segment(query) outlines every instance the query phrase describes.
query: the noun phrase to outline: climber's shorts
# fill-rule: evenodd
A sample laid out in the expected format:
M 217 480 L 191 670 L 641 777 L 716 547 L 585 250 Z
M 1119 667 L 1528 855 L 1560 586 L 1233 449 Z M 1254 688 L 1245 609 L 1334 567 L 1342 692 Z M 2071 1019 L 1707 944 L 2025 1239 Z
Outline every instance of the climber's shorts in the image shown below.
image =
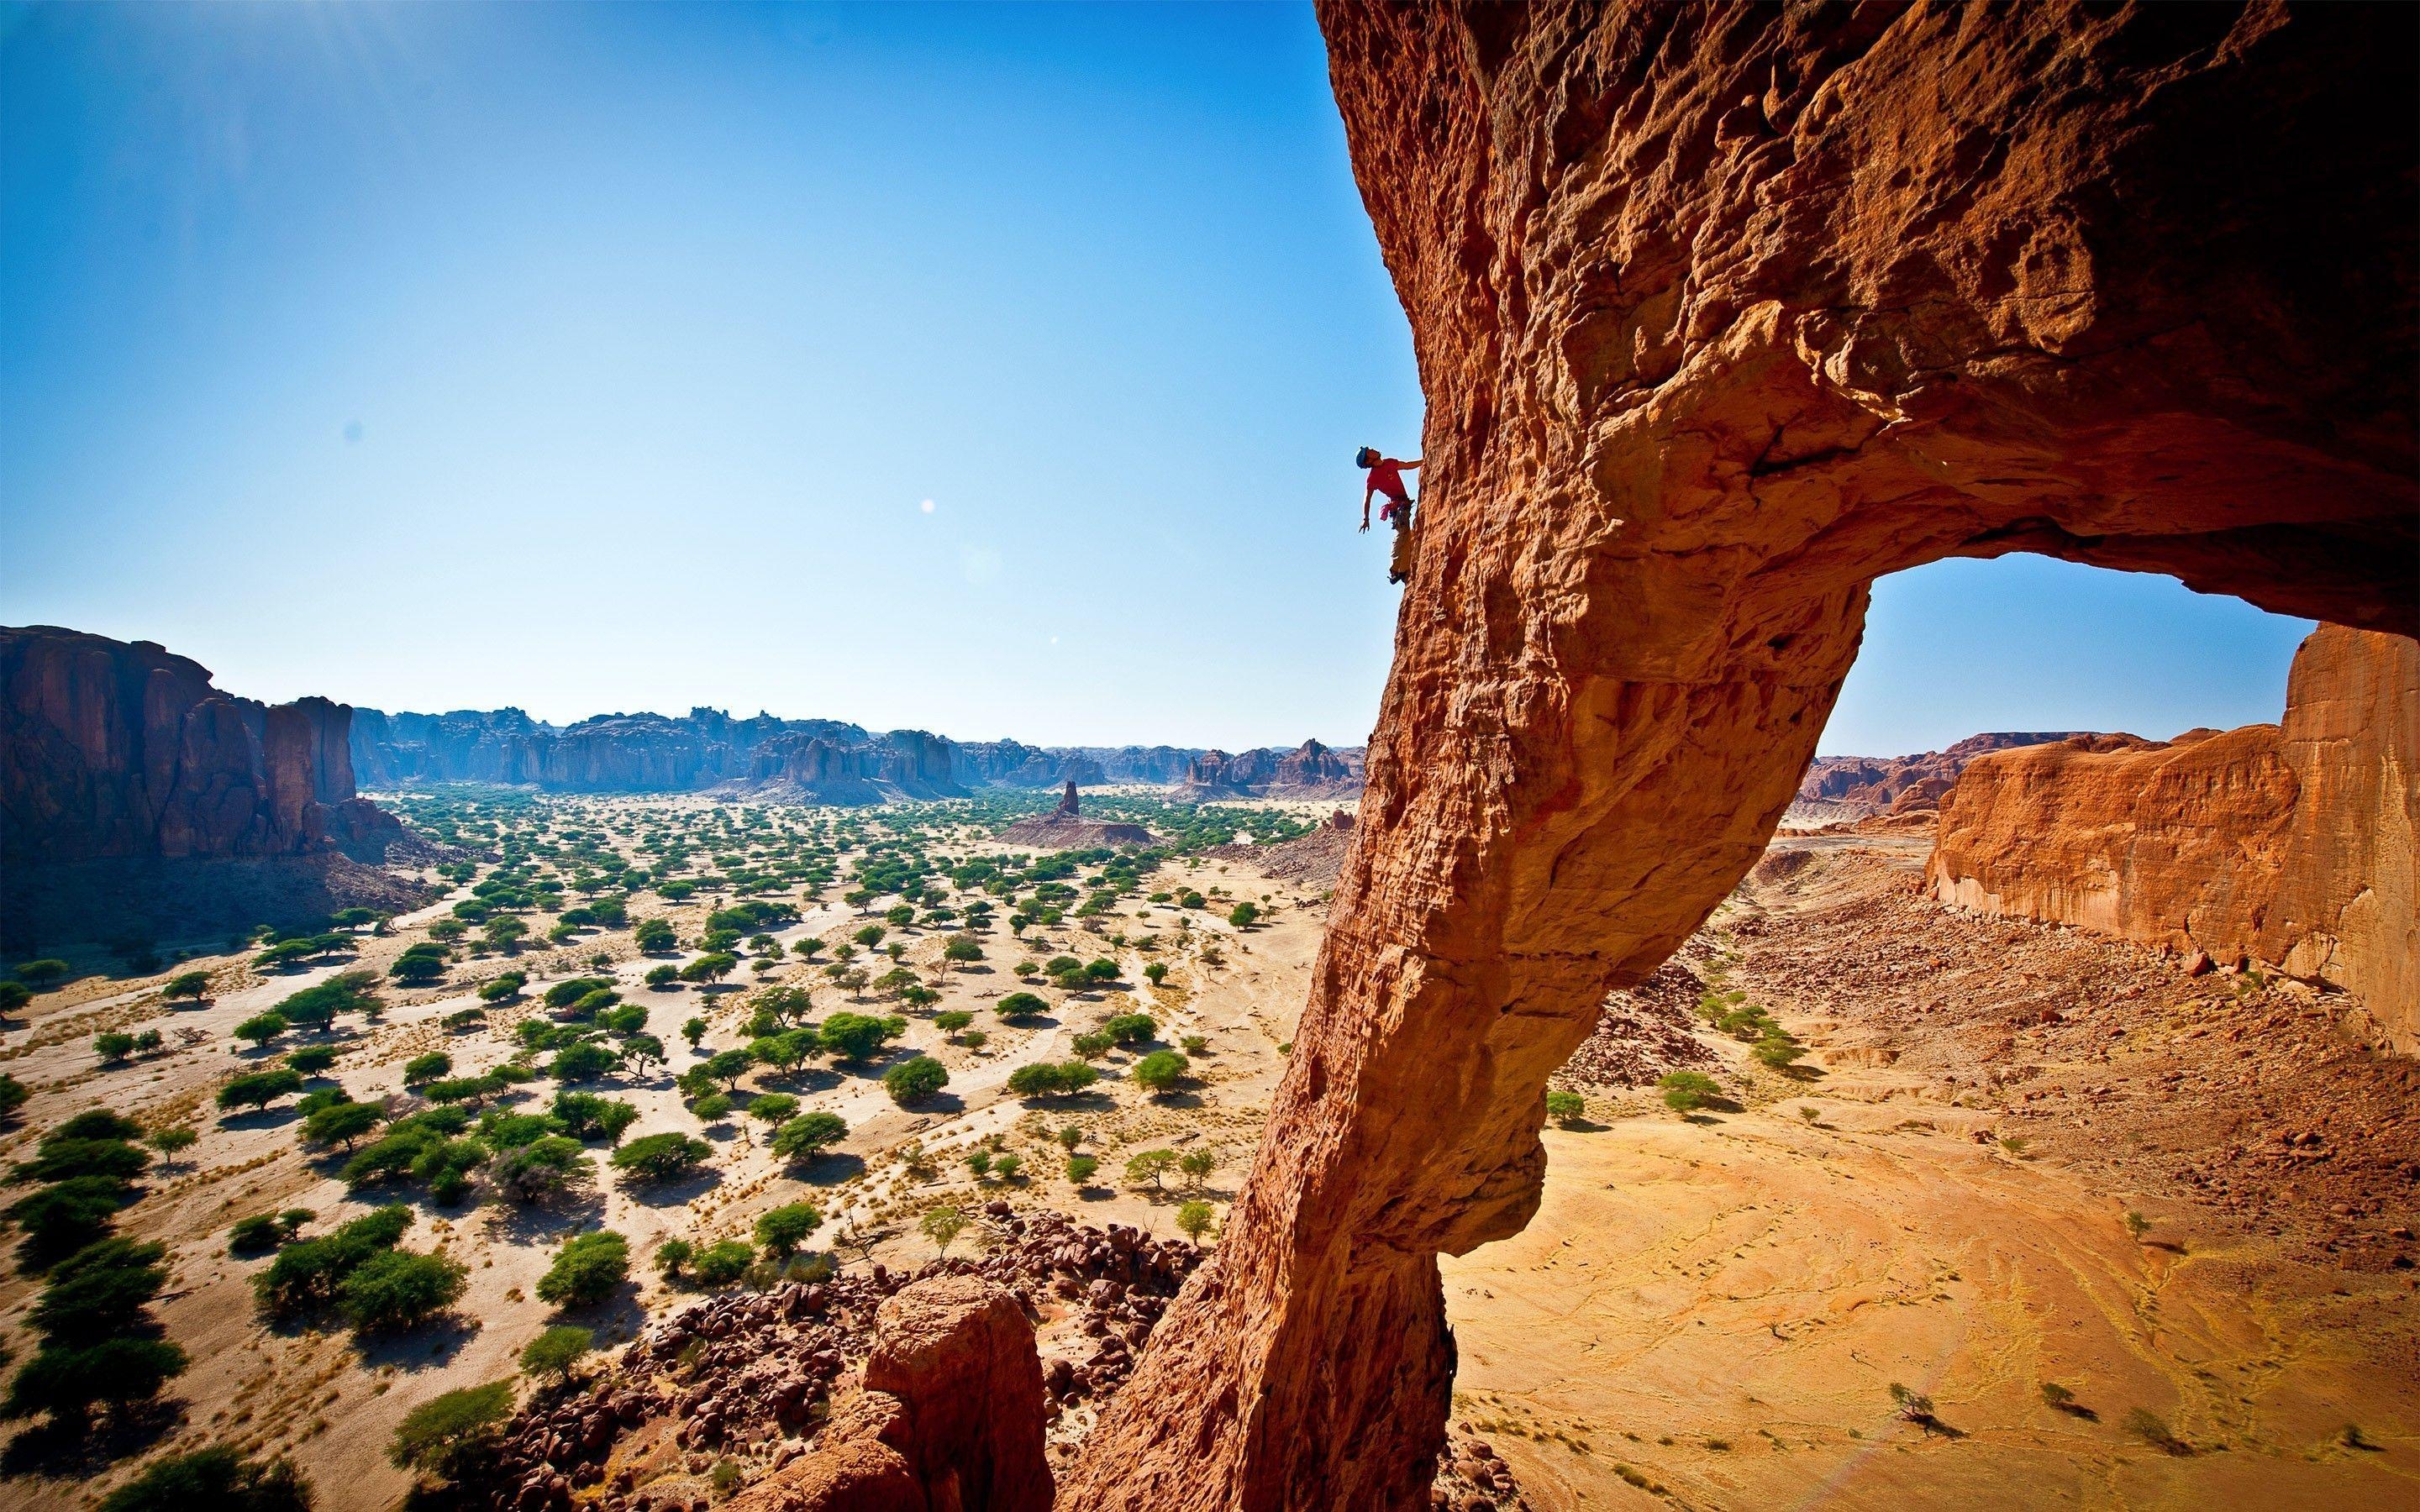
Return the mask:
M 1388 517 L 1395 532 L 1391 549 L 1389 570 L 1391 577 L 1408 578 L 1412 563 L 1412 517 L 1415 506 L 1407 500 L 1396 503 Z

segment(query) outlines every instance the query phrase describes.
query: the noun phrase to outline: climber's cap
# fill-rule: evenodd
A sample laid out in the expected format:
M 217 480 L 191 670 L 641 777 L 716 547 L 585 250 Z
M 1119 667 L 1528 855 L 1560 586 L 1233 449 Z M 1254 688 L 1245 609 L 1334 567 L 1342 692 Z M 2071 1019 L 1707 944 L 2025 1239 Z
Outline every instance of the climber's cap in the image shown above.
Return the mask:
M 1356 465 L 1364 469 L 1373 466 L 1380 458 L 1380 455 L 1374 449 L 1364 446 L 1357 450 L 1356 456 Z

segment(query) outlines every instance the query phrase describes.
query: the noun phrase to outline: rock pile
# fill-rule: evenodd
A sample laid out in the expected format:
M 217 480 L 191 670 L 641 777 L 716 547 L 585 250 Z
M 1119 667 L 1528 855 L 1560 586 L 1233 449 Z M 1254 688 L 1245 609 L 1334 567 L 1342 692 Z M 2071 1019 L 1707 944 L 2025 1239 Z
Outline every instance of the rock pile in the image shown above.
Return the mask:
M 1271 878 L 1309 887 L 1332 887 L 1340 874 L 1352 839 L 1355 821 L 1350 811 L 1339 809 L 1318 828 L 1295 840 L 1273 845 L 1233 844 L 1211 848 L 1206 854 L 1215 858 L 1247 861 Z
M 735 1459 L 759 1479 L 823 1451 L 863 1389 L 900 1384 L 901 1376 L 869 1365 L 884 1315 L 906 1288 L 941 1282 L 989 1286 L 1022 1316 L 1069 1322 L 1038 1367 L 1038 1409 L 1047 1424 L 1077 1401 L 1104 1398 L 1123 1385 L 1169 1298 L 1201 1260 L 1199 1250 L 1118 1224 L 1100 1229 L 1052 1212 L 1019 1214 L 996 1199 L 980 1215 L 994 1246 L 979 1257 L 936 1259 L 910 1278 L 876 1264 L 865 1273 L 717 1296 L 684 1306 L 654 1323 L 583 1390 L 536 1397 L 507 1426 L 485 1498 L 474 1489 L 464 1504 L 517 1512 L 566 1508 L 585 1488 L 603 1487 L 593 1500 L 607 1512 L 657 1512 L 705 1505 L 711 1494 L 704 1474 L 719 1459 Z M 789 1487 L 804 1471 L 776 1478 Z
M 1558 1088 L 1624 1088 L 1651 1086 L 1672 1070 L 1710 1063 L 1717 1057 L 1691 1033 L 1694 1007 L 1704 989 L 1704 982 L 1678 960 L 1667 964 L 1637 987 L 1608 996 L 1596 1027 L 1552 1079 Z
M 1002 843 L 1048 850 L 1086 849 L 1106 846 L 1146 846 L 1156 843 L 1156 838 L 1140 825 L 1086 820 L 1080 814 L 1077 784 L 1072 779 L 1064 783 L 1061 803 L 1051 814 L 1021 820 L 1000 832 L 998 838 Z

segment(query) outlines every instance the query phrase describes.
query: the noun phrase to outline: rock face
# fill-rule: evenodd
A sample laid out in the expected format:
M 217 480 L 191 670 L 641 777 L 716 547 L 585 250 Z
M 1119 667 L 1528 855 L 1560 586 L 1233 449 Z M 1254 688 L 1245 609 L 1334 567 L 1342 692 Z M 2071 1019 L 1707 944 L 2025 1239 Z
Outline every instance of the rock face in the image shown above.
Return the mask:
M 1451 1356 L 1435 1258 L 1518 1230 L 1538 1204 L 1545 1081 L 1591 1030 L 1606 993 L 1645 980 L 1757 861 L 1795 790 L 1855 652 L 1873 578 L 1946 556 L 2032 551 L 2179 578 L 2274 609 L 2376 630 L 2419 630 L 2414 307 L 2413 12 L 2369 8 L 1832 7 L 1325 3 L 1318 9 L 1358 182 L 1410 324 L 1426 397 L 1424 508 L 1357 830 L 1284 1081 L 1217 1257 L 1187 1288 L 1061 1486 L 1069 1510 L 1407 1506 L 1424 1497 L 1448 1415 Z
M 99 860 L 300 856 L 379 843 L 402 833 L 396 819 L 355 796 L 349 749 L 349 708 L 317 697 L 271 707 L 215 689 L 208 670 L 152 642 L 128 643 L 50 626 L 0 629 L 0 856 L 13 867 Z
M 2322 626 L 2297 652 L 2282 724 L 2189 733 L 2169 743 L 2083 739 L 1990 756 L 1972 764 L 1947 799 L 1927 881 L 1940 900 L 1991 913 L 2065 922 L 2228 964 L 2254 964 L 2356 993 L 2395 1045 L 2420 1051 L 2420 899 L 2412 876 L 2420 847 L 2420 644 L 2402 637 Z
M 1291 751 L 1266 747 L 1233 755 L 1218 750 L 1204 751 L 1190 764 L 1185 775 L 1186 786 L 1192 795 L 1207 798 L 1229 796 L 1322 797 L 1351 796 L 1361 788 L 1361 751 L 1331 749 L 1315 740 L 1308 740 Z
M 1895 758 L 1818 757 L 1808 766 L 1785 821 L 1803 820 L 1818 823 L 1851 821 L 1886 812 L 1907 812 L 1934 807 L 1970 761 L 1984 753 L 2067 740 L 2083 732 L 1991 733 L 1971 736 L 1944 750 Z

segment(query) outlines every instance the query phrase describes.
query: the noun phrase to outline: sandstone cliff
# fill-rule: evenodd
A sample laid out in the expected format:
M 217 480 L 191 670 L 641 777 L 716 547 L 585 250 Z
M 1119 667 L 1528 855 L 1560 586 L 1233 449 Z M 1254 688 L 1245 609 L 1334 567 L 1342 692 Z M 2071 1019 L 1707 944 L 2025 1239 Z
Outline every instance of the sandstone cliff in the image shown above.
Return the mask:
M 1944 557 L 2029 551 L 2174 577 L 2277 610 L 2374 630 L 2420 633 L 2412 566 L 2420 549 L 2420 225 L 2413 217 L 2420 15 L 2371 7 L 1650 5 L 1324 0 L 1318 9 L 1357 179 L 1408 321 L 1425 395 L 1423 511 L 1353 843 L 1266 1134 L 1211 1263 L 1190 1283 L 1059 1487 L 1064 1510 L 1417 1505 L 1446 1427 L 1453 1361 L 1435 1259 L 1516 1232 L 1539 1202 L 1544 1091 L 1615 990 L 1645 980 L 1756 863 L 1793 794 L 1856 651 L 1874 578 Z
M 401 833 L 394 818 L 356 796 L 349 751 L 349 708 L 315 697 L 271 707 L 217 690 L 207 670 L 151 642 L 124 643 L 54 626 L 0 629 L 0 856 L 14 867 L 105 859 L 156 859 L 296 856 L 376 843 Z
M 1940 900 L 1980 910 L 2069 923 L 2181 952 L 2201 951 L 2221 964 L 2254 964 L 2357 994 L 2388 1039 L 2407 1052 L 2420 1049 L 2420 900 L 2412 876 L 2420 847 L 2420 645 L 2407 638 L 2323 626 L 2304 642 L 2294 661 L 2282 724 L 2189 733 L 2168 743 L 2079 740 L 1986 756 L 1971 764 L 1947 798 L 1927 879 Z

